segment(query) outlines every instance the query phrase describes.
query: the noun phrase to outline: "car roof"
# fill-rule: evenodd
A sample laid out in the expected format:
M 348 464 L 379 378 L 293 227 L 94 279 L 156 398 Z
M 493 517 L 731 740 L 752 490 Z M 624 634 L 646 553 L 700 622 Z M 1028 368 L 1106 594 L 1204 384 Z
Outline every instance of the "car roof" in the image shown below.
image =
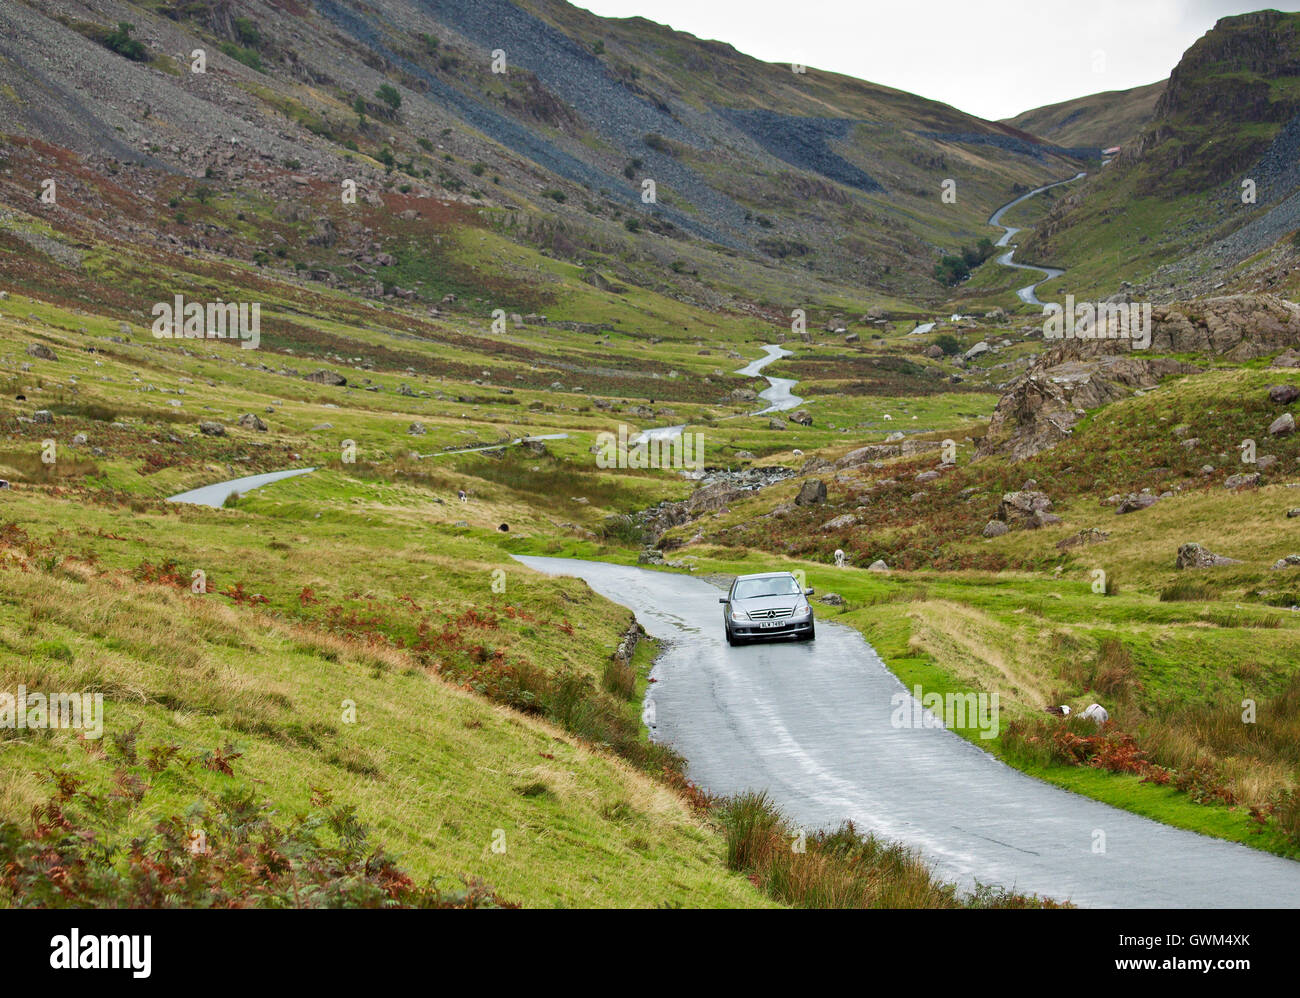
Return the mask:
M 756 579 L 762 579 L 778 577 L 792 577 L 794 573 L 787 571 L 782 572 L 778 572 L 760 573 L 737 576 L 736 581 Z

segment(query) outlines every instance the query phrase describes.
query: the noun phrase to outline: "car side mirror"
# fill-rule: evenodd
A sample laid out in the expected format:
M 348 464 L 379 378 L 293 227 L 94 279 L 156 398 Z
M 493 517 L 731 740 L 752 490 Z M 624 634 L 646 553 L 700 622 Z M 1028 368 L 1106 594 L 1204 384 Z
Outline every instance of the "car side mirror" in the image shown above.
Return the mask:
M 728 597 L 719 597 L 719 603 L 724 604 L 728 604 L 730 601 Z
M 805 595 L 813 595 L 815 592 L 814 588 L 809 587 L 804 590 Z

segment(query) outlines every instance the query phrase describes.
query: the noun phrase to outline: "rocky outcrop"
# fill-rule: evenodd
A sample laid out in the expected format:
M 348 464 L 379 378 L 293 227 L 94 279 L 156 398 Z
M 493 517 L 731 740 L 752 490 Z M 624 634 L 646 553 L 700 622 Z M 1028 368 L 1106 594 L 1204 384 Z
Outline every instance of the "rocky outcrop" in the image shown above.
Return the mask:
M 1166 375 L 1199 373 L 1196 366 L 1146 353 L 1203 353 L 1239 362 L 1283 351 L 1294 356 L 1292 348 L 1300 347 L 1300 306 L 1270 294 L 1243 294 L 1152 306 L 1149 350 L 1133 352 L 1131 340 L 1122 338 L 1070 339 L 1057 341 L 999 401 L 986 436 L 977 449 L 977 455 L 1002 454 L 1020 461 L 1051 447 L 1065 438 L 1085 411 L 1129 395 L 1135 390 L 1152 388 Z
M 898 443 L 873 444 L 864 446 L 849 452 L 834 462 L 834 468 L 841 469 L 856 468 L 878 461 L 899 457 L 911 457 L 920 454 L 941 449 L 942 445 L 940 441 L 903 440 Z
M 1300 346 L 1300 306 L 1273 294 L 1253 293 L 1199 299 L 1165 304 L 1153 304 L 1151 308 L 1151 340 L 1144 352 L 1161 353 L 1198 353 L 1220 356 L 1233 361 L 1244 361 Z M 1133 343 L 1124 337 L 1109 338 L 1100 334 L 1106 330 L 1102 323 L 1095 339 L 1069 339 L 1056 341 L 1058 349 L 1064 350 L 1067 356 L 1081 357 L 1130 352 Z
M 1033 529 L 1060 523 L 1060 518 L 1051 513 L 1052 502 L 1046 494 L 1040 491 L 1023 490 L 1004 494 L 998 508 L 997 519 L 1011 528 Z
M 1238 560 L 1214 554 L 1197 542 L 1181 544 L 1177 554 L 1175 568 L 1179 570 L 1194 568 L 1205 568 L 1241 564 Z
M 1166 375 L 1200 373 L 1195 366 L 1171 359 L 1141 357 L 1129 354 L 1102 354 L 1082 359 L 1066 359 L 1071 346 L 1049 350 L 1036 366 L 1014 383 L 995 408 L 988 432 L 977 447 L 977 457 L 998 454 L 1020 461 L 1036 455 L 1065 439 L 1086 411 L 1131 395 L 1136 390 L 1154 388 Z
M 1084 528 L 1077 533 L 1066 538 L 1057 543 L 1056 548 L 1062 551 L 1081 546 L 1085 546 L 1096 543 L 1101 543 L 1109 540 L 1110 534 L 1097 528 Z
M 322 369 L 303 376 L 304 379 L 314 383 L 333 386 L 345 386 L 348 380 L 335 372 L 326 369 Z

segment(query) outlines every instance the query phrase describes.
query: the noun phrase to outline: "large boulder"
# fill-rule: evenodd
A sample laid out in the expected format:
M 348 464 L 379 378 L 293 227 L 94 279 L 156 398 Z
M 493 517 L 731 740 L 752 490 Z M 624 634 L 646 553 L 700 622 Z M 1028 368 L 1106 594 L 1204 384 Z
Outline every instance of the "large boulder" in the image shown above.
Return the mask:
M 1059 518 L 1050 513 L 1052 503 L 1049 497 L 1041 491 L 1022 490 L 1003 494 L 996 517 L 1010 528 L 1023 528 L 1032 529 L 1061 522 Z
M 304 379 L 314 383 L 333 386 L 345 386 L 348 380 L 335 372 L 325 369 L 321 369 L 306 375 L 304 375 Z
M 1300 368 L 1300 352 L 1295 349 L 1288 349 L 1276 357 L 1272 362 L 1270 366 L 1274 368 Z
M 1274 436 L 1289 435 L 1295 432 L 1296 428 L 1296 423 L 1294 417 L 1291 413 L 1287 412 L 1275 420 L 1271 423 L 1268 430 L 1269 434 Z
M 1167 358 L 1147 358 L 1124 354 L 1110 354 L 1081 358 L 1069 356 L 1075 341 L 1067 341 L 1068 346 L 1057 346 L 1043 354 L 1030 370 L 1015 381 L 997 404 L 986 435 L 979 443 L 976 456 L 1005 455 L 1018 462 L 1033 456 L 1066 439 L 1086 411 L 1131 395 L 1136 390 L 1154 388 L 1162 378 L 1174 374 L 1199 373 L 1198 367 Z
M 260 432 L 267 432 L 268 426 L 258 415 L 251 413 L 246 413 L 239 418 L 238 425 L 243 428 Z
M 1056 546 L 1058 550 L 1068 550 L 1075 547 L 1084 546 L 1109 540 L 1110 534 L 1097 528 L 1084 528 L 1077 533 L 1061 540 Z
M 901 452 L 901 446 L 889 444 L 875 444 L 861 447 L 849 452 L 834 462 L 834 466 L 839 469 L 860 467 L 878 461 L 899 456 Z
M 803 426 L 811 426 L 813 422 L 812 416 L 805 409 L 798 409 L 790 415 L 790 421 Z
M 1290 404 L 1300 397 L 1300 387 L 1290 384 L 1281 384 L 1270 387 L 1269 392 L 1270 401 L 1277 404 L 1286 405 Z
M 28 345 L 26 349 L 27 355 L 40 359 L 50 361 L 57 361 L 57 357 L 54 351 L 46 345 L 41 343 L 33 342 Z
M 1205 568 L 1241 564 L 1238 560 L 1215 554 L 1198 543 L 1192 542 L 1181 545 L 1177 552 L 1175 568 L 1179 570 L 1194 568 Z
M 1158 502 L 1161 496 L 1150 493 L 1133 493 L 1123 498 L 1116 506 L 1116 515 L 1134 512 L 1146 509 Z
M 807 479 L 803 483 L 795 500 L 796 505 L 803 506 L 822 504 L 827 501 L 827 490 L 824 482 L 819 479 Z

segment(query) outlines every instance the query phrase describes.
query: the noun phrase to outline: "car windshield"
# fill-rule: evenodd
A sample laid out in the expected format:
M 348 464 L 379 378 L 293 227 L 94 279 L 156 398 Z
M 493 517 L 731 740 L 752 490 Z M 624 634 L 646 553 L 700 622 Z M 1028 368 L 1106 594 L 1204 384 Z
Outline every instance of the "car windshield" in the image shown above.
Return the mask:
M 800 594 L 801 590 L 796 580 L 791 576 L 774 576 L 776 577 L 740 580 L 736 584 L 735 593 L 733 598 L 739 600 L 771 596 L 788 596 Z

